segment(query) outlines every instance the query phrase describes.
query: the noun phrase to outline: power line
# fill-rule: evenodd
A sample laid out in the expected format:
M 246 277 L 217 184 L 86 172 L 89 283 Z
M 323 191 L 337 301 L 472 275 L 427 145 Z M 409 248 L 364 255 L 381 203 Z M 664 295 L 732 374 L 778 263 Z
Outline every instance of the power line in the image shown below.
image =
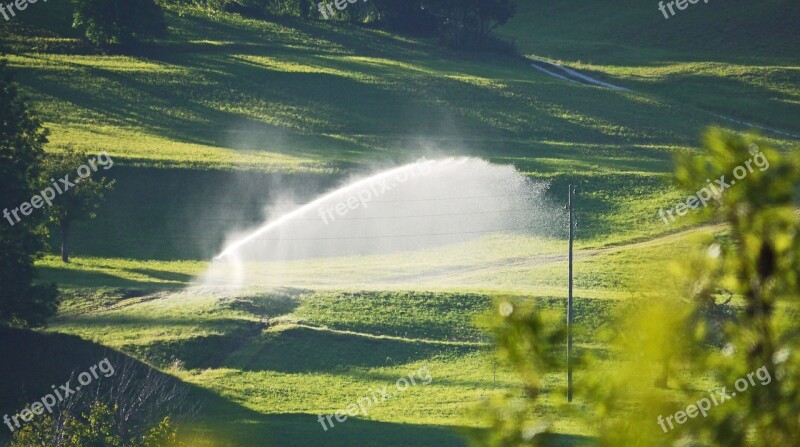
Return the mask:
M 428 198 L 415 199 L 393 200 L 372 200 L 368 201 L 369 204 L 378 203 L 394 203 L 417 202 L 435 201 L 458 200 L 476 199 L 483 198 L 494 198 L 516 196 L 520 194 L 502 194 L 500 195 L 466 196 L 462 197 L 450 197 Z M 220 202 L 211 202 L 204 200 L 197 200 L 203 204 L 226 205 L 258 205 L 257 201 L 241 202 L 234 202 L 230 201 Z M 281 202 L 267 203 L 258 206 L 290 205 L 295 205 L 304 206 L 314 202 L 312 198 L 309 202 Z M 148 199 L 140 198 L 130 201 L 124 201 L 127 203 L 140 201 L 150 203 L 157 201 L 160 203 L 167 204 L 158 198 Z M 188 203 L 184 200 L 176 200 L 168 203 Z M 357 197 L 357 194 L 350 194 L 346 197 Z
M 365 217 L 341 218 L 331 219 L 331 221 L 369 220 L 420 218 L 427 217 L 434 217 L 457 216 L 484 214 L 502 213 L 523 211 L 536 211 L 536 209 L 515 209 L 501 210 L 481 211 L 461 213 L 422 214 L 401 216 L 387 216 Z M 161 220 L 182 221 L 190 222 L 193 221 L 206 221 L 237 222 L 255 223 L 264 222 L 264 218 L 245 219 L 223 218 L 198 218 L 190 217 L 185 219 L 171 218 Z M 322 221 L 322 218 L 294 218 L 290 221 Z
M 381 239 L 398 238 L 444 236 L 494 233 L 508 231 L 552 228 L 552 226 L 528 226 L 522 227 L 463 232 L 430 233 L 416 234 L 384 235 L 366 236 L 328 237 L 300 238 L 255 238 L 250 240 L 250 242 L 283 241 L 314 241 L 337 240 Z M 127 240 L 168 241 L 195 240 L 201 240 L 219 242 L 220 238 L 215 239 L 206 237 L 178 237 L 174 238 L 124 238 Z

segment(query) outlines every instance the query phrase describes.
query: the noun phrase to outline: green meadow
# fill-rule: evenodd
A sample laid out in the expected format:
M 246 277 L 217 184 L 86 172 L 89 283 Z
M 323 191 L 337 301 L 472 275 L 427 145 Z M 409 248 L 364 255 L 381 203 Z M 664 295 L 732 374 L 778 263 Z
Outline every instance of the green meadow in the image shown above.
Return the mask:
M 77 224 L 73 238 L 73 260 L 65 265 L 57 255 L 58 233 L 51 235 L 54 250 L 37 263 L 40 282 L 56 282 L 65 296 L 58 315 L 41 331 L 14 335 L 36 347 L 28 353 L 3 348 L 29 398 L 96 360 L 93 354 L 110 347 L 184 382 L 203 407 L 197 416 L 180 423 L 180 435 L 192 446 L 382 445 L 466 445 L 469 433 L 485 429 L 476 415 L 482 401 L 516 385 L 519 379 L 494 358 L 490 336 L 475 322 L 498 297 L 516 297 L 564 314 L 567 287 L 566 222 L 551 235 L 493 234 L 458 244 L 390 254 L 261 263 L 249 267 L 263 282 L 230 294 L 198 282 L 230 235 L 263 223 L 265 206 L 275 201 L 304 203 L 355 174 L 421 157 L 464 155 L 512 165 L 532 179 L 549 182 L 546 199 L 560 207 L 566 204 L 567 185 L 578 185 L 575 284 L 578 351 L 605 352 L 594 339 L 620 307 L 637 297 L 638 286 L 659 277 L 702 236 L 724 237 L 726 227 L 686 217 L 666 226 L 657 212 L 686 199 L 671 183 L 674 156 L 682 151 L 698 151 L 702 130 L 715 124 L 742 133 L 752 130 L 720 116 L 800 135 L 800 36 L 796 31 L 799 8 L 789 1 L 701 3 L 666 21 L 652 1 L 604 0 L 575 5 L 558 0 L 520 1 L 518 15 L 497 32 L 515 43 L 520 56 L 448 51 L 433 41 L 343 23 L 301 21 L 288 17 L 256 19 L 172 3 L 165 5 L 169 34 L 129 54 L 99 53 L 84 46 L 71 28 L 70 1 L 40 3 L 7 26 L 9 61 L 24 94 L 50 131 L 48 151 L 57 152 L 71 145 L 95 153 L 108 151 L 115 165 L 103 173 L 118 181 L 94 220 Z M 540 411 L 553 419 L 552 446 L 590 446 L 596 429 L 559 416 L 565 374 L 545 376 Z M 363 414 L 323 431 L 316 416 L 330 414 L 423 367 L 430 371 L 431 383 L 414 385 Z M 547 76 L 531 67 L 533 58 L 558 62 L 631 91 L 621 92 Z M 800 149 L 800 138 L 758 129 L 763 141 L 786 152 Z M 11 379 L 3 381 L 0 410 L 14 411 L 26 402 Z M 81 352 L 82 363 L 58 353 L 61 348 Z

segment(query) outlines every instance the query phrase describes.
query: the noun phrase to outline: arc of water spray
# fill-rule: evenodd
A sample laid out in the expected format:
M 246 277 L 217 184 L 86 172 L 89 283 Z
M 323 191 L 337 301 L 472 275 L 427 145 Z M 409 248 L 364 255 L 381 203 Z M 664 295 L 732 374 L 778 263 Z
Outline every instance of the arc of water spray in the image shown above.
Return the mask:
M 392 169 L 366 178 L 340 189 L 336 190 L 324 195 L 309 203 L 270 222 L 246 236 L 229 245 L 218 255 L 213 259 L 216 261 L 224 259 L 231 256 L 237 249 L 286 222 L 296 217 L 303 215 L 333 197 L 344 194 L 350 191 L 360 189 L 371 183 L 380 181 L 385 177 L 389 177 L 404 171 L 409 170 L 416 169 L 422 166 L 433 164 L 444 165 L 448 164 L 456 160 L 455 158 L 448 158 L 440 161 L 434 160 L 430 160 L 420 161 Z

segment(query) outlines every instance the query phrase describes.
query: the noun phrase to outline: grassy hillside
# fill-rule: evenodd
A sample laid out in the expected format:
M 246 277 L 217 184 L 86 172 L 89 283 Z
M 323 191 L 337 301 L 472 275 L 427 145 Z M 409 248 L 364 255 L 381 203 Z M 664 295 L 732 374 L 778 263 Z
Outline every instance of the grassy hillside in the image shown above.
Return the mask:
M 95 224 L 77 230 L 75 248 L 79 255 L 147 259 L 208 259 L 226 232 L 219 219 L 244 225 L 261 216 L 260 204 L 252 200 L 255 187 L 240 181 L 220 187 L 218 169 L 248 169 L 277 174 L 294 173 L 317 176 L 301 194 L 305 199 L 339 176 L 371 165 L 441 154 L 473 154 L 501 163 L 511 163 L 531 175 L 553 181 L 555 191 L 562 191 L 568 182 L 585 185 L 585 240 L 631 239 L 664 231 L 652 225 L 658 205 L 669 193 L 663 181 L 674 151 L 692 147 L 704 125 L 714 122 L 712 115 L 657 99 L 562 82 L 531 69 L 524 60 L 488 55 L 447 54 L 431 42 L 414 40 L 368 29 L 291 21 L 267 22 L 173 6 L 168 12 L 170 38 L 142 48 L 133 56 L 95 54 L 82 47 L 69 30 L 66 3 L 52 9 L 62 20 L 61 26 L 37 16 L 44 8 L 22 18 L 12 40 L 11 65 L 18 70 L 19 81 L 52 132 L 50 151 L 72 143 L 91 151 L 107 150 L 114 158 L 117 188 Z M 152 166 L 191 169 L 184 175 L 171 171 L 163 174 L 138 168 Z M 271 179 L 251 179 L 254 185 L 270 184 Z M 248 200 L 229 200 L 233 196 L 246 196 Z M 563 201 L 560 193 L 554 192 L 554 200 Z
M 42 280 L 59 282 L 67 298 L 48 330 L 28 335 L 41 352 L 57 352 L 60 346 L 94 354 L 110 347 L 181 380 L 206 401 L 202 417 L 182 427 L 192 446 L 265 445 L 465 445 L 462 434 L 482 429 L 469 410 L 515 384 L 515 377 L 493 359 L 487 335 L 473 325 L 474 317 L 488 310 L 496 296 L 518 296 L 552 310 L 564 309 L 566 224 L 549 239 L 521 234 L 495 234 L 456 245 L 412 252 L 252 265 L 262 282 L 235 295 L 193 285 L 230 233 L 260 224 L 270 201 L 293 207 L 342 182 L 348 175 L 425 156 L 471 155 L 514 166 L 532 178 L 550 181 L 547 199 L 563 206 L 568 183 L 578 185 L 575 284 L 579 350 L 604 351 L 593 339 L 643 283 L 661 277 L 669 260 L 682 256 L 698 237 L 724 232 L 717 226 L 694 228 L 690 218 L 668 227 L 656 216 L 659 208 L 672 206 L 683 197 L 668 185 L 674 153 L 696 148 L 702 128 L 713 123 L 745 129 L 715 116 L 721 114 L 800 134 L 800 37 L 795 33 L 798 5 L 779 0 L 698 4 L 665 21 L 654 2 L 602 0 L 592 2 L 520 1 L 520 13 L 501 32 L 514 39 L 525 56 L 559 61 L 634 91 L 621 92 L 560 80 L 537 71 L 523 58 L 446 51 L 433 42 L 350 25 L 301 22 L 288 18 L 257 20 L 185 6 L 167 6 L 168 37 L 139 47 L 131 54 L 103 54 L 85 47 L 70 28 L 70 1 L 39 3 L 10 25 L 10 64 L 30 101 L 51 131 L 50 152 L 72 144 L 89 151 L 108 151 L 116 163 L 107 173 L 118 182 L 94 221 L 78 224 L 73 241 L 75 259 L 68 265 L 49 255 L 38 264 Z M 357 418 L 324 431 L 316 419 L 425 366 L 434 380 L 428 385 L 414 387 Z M 31 374 L 37 363 L 23 352 L 13 352 L 17 382 L 33 395 L 78 367 L 78 359 L 56 356 L 46 365 L 51 375 Z M 551 445 L 586 445 L 595 429 L 558 419 Z M 560 398 L 564 375 L 545 377 L 541 412 L 551 411 Z M 764 140 L 789 151 L 800 148 L 796 140 L 767 132 Z M 16 409 L 25 399 L 5 388 L 1 408 Z
M 602 0 L 590 2 L 543 0 L 520 2 L 519 14 L 500 32 L 514 40 L 524 54 L 534 57 L 561 61 L 627 87 L 677 104 L 688 105 L 715 113 L 798 134 L 800 129 L 795 118 L 800 112 L 800 68 L 797 57 L 800 52 L 800 38 L 795 29 L 800 16 L 800 5 L 790 0 L 769 0 L 761 2 L 735 1 L 698 3 L 666 20 L 658 8 L 658 1 L 618 0 Z M 719 119 L 721 124 L 739 126 Z
M 288 294 L 292 305 L 271 313 L 250 306 L 253 301 L 267 306 L 287 299 L 284 291 L 274 294 L 261 291 L 261 295 L 221 300 L 197 294 L 169 294 L 116 301 L 113 308 L 102 308 L 56 321 L 51 330 L 77 335 L 129 352 L 156 364 L 181 379 L 264 416 L 255 420 L 278 421 L 291 414 L 287 427 L 266 436 L 281 445 L 306 445 L 297 438 L 300 432 L 327 445 L 365 444 L 388 423 L 405 425 L 394 432 L 395 439 L 386 441 L 388 445 L 406 445 L 410 442 L 428 442 L 440 426 L 442 445 L 463 445 L 458 432 L 478 428 L 467 412 L 483 398 L 504 389 L 517 379 L 501 366 L 496 370 L 487 345 L 466 341 L 457 332 L 435 333 L 425 328 L 441 326 L 441 310 L 457 314 L 459 319 L 468 319 L 486 309 L 486 302 L 474 310 L 461 305 L 466 299 L 457 295 L 421 295 L 409 304 L 409 294 L 389 294 L 378 300 L 369 294 Z M 316 414 L 328 414 L 416 370 L 427 366 L 433 378 L 430 384 L 412 388 L 370 411 L 368 417 L 359 417 L 355 427 L 325 433 L 317 422 Z M 238 412 L 209 419 L 217 437 L 241 445 L 241 441 L 265 434 L 263 424 L 245 424 Z M 578 300 L 579 321 L 608 314 L 610 302 L 603 300 Z M 336 317 L 331 327 L 318 325 L 326 320 L 307 316 L 308 306 L 326 307 L 337 314 L 350 312 L 356 319 Z M 401 337 L 381 334 L 387 327 L 374 327 L 383 318 L 391 318 L 396 326 L 403 326 Z M 592 433 L 585 427 L 570 426 L 565 420 L 559 430 L 574 437 Z M 547 379 L 554 391 L 562 386 L 560 376 Z M 547 307 L 562 308 L 563 300 L 546 301 Z
M 261 208 L 278 185 L 268 176 L 222 181 L 228 174 L 213 171 L 230 168 L 306 175 L 302 191 L 282 180 L 280 187 L 304 200 L 333 183 L 339 176 L 371 165 L 441 154 L 468 154 L 515 165 L 522 171 L 553 182 L 552 199 L 563 203 L 562 192 L 568 182 L 582 186 L 583 241 L 603 244 L 654 235 L 667 230 L 657 222 L 656 211 L 676 199 L 664 183 L 674 151 L 694 147 L 702 127 L 723 121 L 698 106 L 713 104 L 708 110 L 740 117 L 747 109 L 738 103 L 751 100 L 770 110 L 764 123 L 793 129 L 794 69 L 781 67 L 774 76 L 753 76 L 754 81 L 771 83 L 764 95 L 731 97 L 709 88 L 707 72 L 695 62 L 678 69 L 698 75 L 680 89 L 695 103 L 683 104 L 671 90 L 682 74 L 631 74 L 648 94 L 629 94 L 557 80 L 531 69 L 525 61 L 490 55 L 449 54 L 430 42 L 349 26 L 288 20 L 262 21 L 172 5 L 167 12 L 170 38 L 139 48 L 136 55 L 99 55 L 81 46 L 69 26 L 69 4 L 65 2 L 31 10 L 13 26 L 10 63 L 18 72 L 18 79 L 52 132 L 50 151 L 72 143 L 90 151 L 107 150 L 116 160 L 111 174 L 120 180 L 97 222 L 77 229 L 75 248 L 78 255 L 143 259 L 206 259 L 214 254 L 228 229 L 250 225 L 262 218 Z M 552 57 L 573 57 L 555 45 L 573 33 L 584 33 L 566 40 L 589 52 L 598 33 L 618 28 L 619 22 L 581 26 L 569 32 L 545 24 L 545 17 L 567 21 L 562 8 L 545 2 L 535 7 L 525 4 L 506 32 L 521 36 L 531 29 L 558 50 Z M 572 19 L 597 17 L 600 6 L 569 8 Z M 740 61 L 715 60 L 715 76 L 740 69 Z M 636 70 L 610 59 L 609 73 Z M 182 171 L 151 171 L 139 167 L 176 167 Z M 762 99 L 780 92 L 780 107 Z M 747 93 L 737 81 L 727 87 Z M 650 47 L 637 52 L 654 58 Z M 669 36 L 681 36 L 680 28 L 671 29 Z M 788 147 L 792 141 L 772 140 Z M 648 65 L 650 71 L 668 70 Z M 620 81 L 638 91 L 640 86 Z
M 653 60 L 664 54 L 679 55 L 686 59 L 701 58 L 731 62 L 756 58 L 779 58 L 795 62 L 800 40 L 793 27 L 800 9 L 796 2 L 785 0 L 766 0 L 756 3 L 739 0 L 692 5 L 666 20 L 658 8 L 658 1 L 646 2 L 631 0 L 600 0 L 591 2 L 544 0 L 532 1 L 519 1 L 518 14 L 500 33 L 514 36 L 524 51 L 541 50 L 559 45 L 569 58 L 579 52 L 585 55 L 596 51 L 596 58 L 625 58 L 634 61 L 653 51 L 661 51 L 651 56 Z M 523 36 L 522 29 L 529 31 Z
M 308 438 L 327 445 L 369 444 L 377 434 L 389 445 L 427 444 L 433 440 L 442 445 L 464 445 L 462 434 L 480 427 L 469 413 L 483 398 L 502 391 L 517 380 L 489 353 L 488 337 L 473 326 L 473 318 L 491 309 L 490 295 L 460 292 L 425 292 L 426 288 L 447 286 L 445 275 L 404 291 L 320 290 L 266 286 L 243 291 L 233 297 L 226 291 L 204 288 L 154 292 L 143 289 L 119 289 L 126 282 L 98 290 L 74 289 L 49 331 L 72 335 L 134 355 L 188 383 L 242 408 L 225 414 L 219 409 L 226 405 L 212 400 L 199 427 L 189 424 L 185 433 L 195 445 L 245 445 L 248 439 L 262 437 L 277 445 L 306 445 Z M 609 326 L 617 309 L 632 297 L 637 284 L 660 275 L 666 259 L 675 258 L 692 244 L 691 237 L 684 234 L 629 247 L 579 252 L 576 267 L 576 343 L 579 350 L 604 351 L 595 343 L 597 332 Z M 563 312 L 564 258 L 521 269 L 522 265 L 503 265 L 457 276 L 450 288 L 466 290 L 510 276 L 515 282 L 529 277 L 540 286 L 525 293 L 543 308 Z M 329 413 L 423 366 L 431 370 L 432 382 L 425 387 L 413 388 L 373 409 L 368 416 L 342 425 L 343 429 L 325 433 L 318 424 L 315 415 Z M 563 419 L 556 420 L 554 445 L 582 445 L 594 430 Z M 553 412 L 564 384 L 562 374 L 545 378 L 543 412 Z M 346 258 L 339 260 L 339 268 L 357 274 L 361 269 Z M 295 266 L 298 275 L 312 267 L 308 262 Z M 213 442 L 202 437 L 210 430 L 214 435 Z M 395 268 L 405 267 L 396 259 Z
M 359 164 L 371 159 L 404 158 L 402 152 L 429 144 L 435 149 L 490 155 L 524 153 L 528 156 L 561 152 L 558 142 L 588 142 L 601 145 L 597 155 L 617 149 L 639 150 L 657 155 L 665 144 L 690 144 L 699 127 L 679 120 L 670 110 L 650 101 L 631 109 L 633 100 L 596 89 L 560 85 L 528 69 L 523 62 L 492 56 L 477 58 L 442 55 L 434 44 L 398 38 L 381 32 L 316 24 L 262 22 L 225 14 L 210 16 L 194 9 L 170 11 L 171 40 L 163 41 L 135 56 L 71 55 L 69 40 L 60 51 L 37 51 L 36 47 L 59 48 L 51 38 L 18 37 L 11 63 L 20 70 L 19 80 L 27 87 L 53 132 L 53 148 L 86 140 L 133 164 L 257 167 L 263 170 L 325 172 L 355 159 Z M 657 125 L 665 121 L 674 121 L 684 138 L 679 142 Z M 477 115 L 477 107 L 488 111 Z

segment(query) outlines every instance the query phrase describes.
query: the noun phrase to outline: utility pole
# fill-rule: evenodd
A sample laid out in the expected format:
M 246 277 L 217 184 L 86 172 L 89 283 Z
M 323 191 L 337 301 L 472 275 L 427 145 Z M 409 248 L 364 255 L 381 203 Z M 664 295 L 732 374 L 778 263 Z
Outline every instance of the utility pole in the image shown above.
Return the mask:
M 573 248 L 574 234 L 573 203 L 575 190 L 572 185 L 569 185 L 568 203 L 569 225 L 569 249 L 568 262 L 569 278 L 567 310 L 567 334 L 568 338 L 567 343 L 567 394 L 568 402 L 572 402 L 573 393 L 572 384 L 572 350 L 573 338 L 572 334 L 573 314 Z

